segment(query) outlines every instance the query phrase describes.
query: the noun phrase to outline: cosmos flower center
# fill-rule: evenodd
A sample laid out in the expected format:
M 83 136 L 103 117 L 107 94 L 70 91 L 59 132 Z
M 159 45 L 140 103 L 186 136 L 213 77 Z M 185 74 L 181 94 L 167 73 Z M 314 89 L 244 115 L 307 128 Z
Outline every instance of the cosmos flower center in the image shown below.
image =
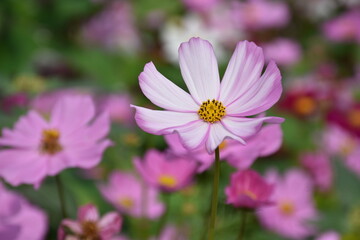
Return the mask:
M 176 186 L 177 182 L 177 181 L 173 176 L 169 175 L 161 175 L 158 179 L 158 181 L 162 186 L 171 188 Z
M 225 141 L 221 142 L 221 144 L 219 145 L 219 149 L 221 150 L 225 149 L 228 145 L 229 144 Z
M 82 222 L 81 226 L 82 228 L 82 235 L 80 239 L 93 240 L 97 240 L 101 239 L 99 237 L 97 223 L 94 221 L 93 221 L 89 220 L 91 221 L 86 221 Z
M 61 151 L 63 149 L 59 142 L 60 134 L 58 130 L 54 129 L 44 129 L 42 133 L 41 148 L 41 152 L 52 155 L 57 153 Z
M 224 117 L 226 113 L 225 110 L 226 109 L 222 102 L 212 99 L 213 100 L 208 100 L 203 102 L 201 105 L 199 111 L 198 109 L 198 114 L 200 118 L 207 122 L 212 123 L 219 121 Z
M 287 216 L 292 215 L 294 213 L 295 209 L 295 207 L 293 203 L 288 201 L 284 201 L 286 202 L 282 202 L 279 207 L 280 207 L 280 209 L 281 213 Z
M 257 198 L 257 197 L 252 191 L 248 190 L 244 190 L 241 194 L 242 194 L 248 197 L 253 200 L 256 200 Z
M 351 126 L 355 127 L 357 127 L 355 128 L 360 127 L 360 110 L 353 110 L 349 112 L 348 116 L 348 120 Z
M 134 200 L 132 198 L 128 197 L 123 197 L 119 200 L 119 204 L 123 207 L 127 209 L 131 209 L 134 205 Z
M 308 96 L 302 96 L 297 99 L 294 104 L 294 108 L 296 112 L 302 115 L 308 115 L 314 112 L 316 107 L 316 105 L 315 101 L 312 97 Z

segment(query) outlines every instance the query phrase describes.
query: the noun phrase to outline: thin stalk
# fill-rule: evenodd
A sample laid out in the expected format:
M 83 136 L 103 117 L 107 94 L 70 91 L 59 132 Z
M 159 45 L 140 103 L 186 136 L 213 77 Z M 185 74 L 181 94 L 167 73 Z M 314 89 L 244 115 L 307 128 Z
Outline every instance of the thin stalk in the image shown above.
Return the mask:
M 66 207 L 66 205 L 64 191 L 63 185 L 61 180 L 60 175 L 56 175 L 55 178 L 58 192 L 60 203 L 61 210 L 63 219 L 67 218 Z
M 219 178 L 220 176 L 220 151 L 218 146 L 215 151 L 215 165 L 213 183 L 212 195 L 211 206 L 210 222 L 207 237 L 208 235 L 208 240 L 214 240 L 215 227 L 217 211 L 218 199 Z
M 245 235 L 246 220 L 247 216 L 248 215 L 246 210 L 244 210 L 242 211 L 241 224 L 240 231 L 238 236 L 238 240 L 243 240 Z
M 170 202 L 171 197 L 171 193 L 164 192 L 163 195 L 164 201 L 166 208 L 166 210 L 162 216 L 159 221 L 159 223 L 157 231 L 157 236 L 159 236 L 161 232 L 161 231 L 165 226 L 167 222 L 170 211 L 170 207 L 171 201 Z

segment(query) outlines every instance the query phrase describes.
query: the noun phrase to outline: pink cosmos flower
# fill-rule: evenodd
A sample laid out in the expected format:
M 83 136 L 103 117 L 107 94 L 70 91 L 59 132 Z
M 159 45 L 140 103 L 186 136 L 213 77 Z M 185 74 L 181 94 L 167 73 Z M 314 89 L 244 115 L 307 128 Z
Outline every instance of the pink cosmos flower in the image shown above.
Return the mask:
M 329 38 L 331 40 L 339 42 L 346 41 L 355 41 L 359 43 L 360 43 L 360 27 L 359 29 L 360 21 L 360 11 L 358 10 L 352 10 L 340 16 L 325 23 L 323 29 L 325 36 Z
M 315 240 L 339 240 L 341 239 L 340 235 L 337 232 L 331 231 L 324 233 L 316 238 Z
M 110 119 L 114 122 L 118 123 L 129 124 L 133 123 L 133 115 L 132 110 L 130 107 L 131 99 L 129 95 L 125 94 L 113 94 L 109 95 L 99 99 L 98 103 L 100 111 L 106 111 L 109 113 Z
M 191 10 L 202 12 L 205 12 L 210 10 L 217 5 L 220 1 L 221 0 L 182 0 L 185 6 Z
M 283 134 L 280 125 L 275 124 L 273 125 L 265 126 L 255 135 L 247 139 L 247 144 L 244 145 L 237 141 L 229 139 L 224 140 L 219 146 L 221 151 L 221 158 L 227 161 L 232 166 L 242 170 L 250 167 L 257 158 L 269 156 L 279 150 L 282 144 L 282 140 Z M 191 158 L 200 163 L 198 170 L 198 172 L 202 172 L 210 167 L 214 161 L 214 156 L 206 151 L 205 148 L 199 149 L 192 151 L 187 150 L 182 144 L 178 135 L 178 134 L 165 135 L 165 139 L 170 148 L 170 153 L 179 156 L 183 156 L 189 158 Z
M 25 107 L 28 103 L 28 98 L 26 94 L 24 93 L 16 93 L 5 97 L 1 99 L 0 108 L 2 110 L 6 113 L 7 113 L 11 112 L 14 108 L 21 107 Z
M 21 240 L 25 239 L 32 240 L 40 240 L 44 239 L 47 229 L 47 218 L 44 212 L 38 208 L 30 204 L 26 199 L 14 192 L 7 190 L 0 182 L 0 206 L 1 204 L 0 213 L 0 239 L 13 240 Z
M 273 171 L 268 172 L 266 178 L 269 182 L 274 184 L 274 192 L 270 200 L 276 204 L 261 208 L 258 210 L 258 216 L 262 224 L 267 228 L 286 238 L 293 239 L 303 239 L 314 233 L 314 228 L 310 222 L 316 220 L 317 213 L 312 200 L 312 184 L 307 175 L 299 170 L 293 169 L 287 172 L 284 177 L 280 177 L 277 172 Z
M 252 30 L 257 30 L 271 28 L 276 28 L 285 26 L 289 21 L 290 17 L 289 10 L 286 4 L 282 2 L 277 1 L 261 0 L 250 0 L 243 2 L 233 1 L 233 11 L 232 15 L 235 20 L 240 28 L 244 28 Z
M 331 167 L 330 160 L 327 154 L 320 152 L 316 153 L 306 153 L 301 156 L 301 163 L 309 172 L 314 181 L 315 185 L 322 191 L 328 191 L 332 187 L 333 177 L 333 172 Z
M 181 232 L 180 229 L 176 228 L 176 226 L 171 225 L 167 225 L 163 230 L 158 238 L 152 238 L 149 240 L 188 240 L 187 236 L 186 238 L 184 234 L 184 233 Z
M 341 127 L 334 125 L 330 125 L 325 131 L 323 137 L 323 146 L 327 151 L 329 153 L 334 156 L 339 156 L 343 158 L 345 164 L 349 169 L 355 173 L 360 176 L 360 142 L 359 138 L 341 128 Z
M 301 49 L 300 45 L 296 42 L 292 40 L 284 38 L 279 38 L 272 42 L 268 43 L 267 43 L 263 46 L 264 52 L 265 55 L 268 60 L 273 60 L 278 64 L 284 66 L 290 66 L 295 64 L 300 60 L 301 56 Z
M 31 111 L 26 115 L 20 118 L 15 125 L 14 130 L 4 128 L 0 140 L 0 146 L 7 148 L 0 149 L 0 176 L 14 186 L 24 183 L 31 184 L 38 184 L 47 176 L 54 176 L 66 168 L 72 167 L 89 168 L 93 167 L 101 161 L 102 155 L 105 149 L 111 145 L 111 141 L 104 138 L 108 133 L 110 125 L 108 115 L 104 113 L 94 120 L 95 109 L 94 105 L 90 97 L 77 96 L 75 97 L 67 97 L 59 100 L 53 109 L 51 115 L 50 120 L 46 120 L 35 111 Z
M 273 191 L 273 187 L 264 180 L 256 171 L 250 170 L 239 171 L 231 175 L 231 180 L 230 185 L 225 188 L 225 192 L 227 197 L 227 204 L 231 204 L 236 207 L 246 208 L 253 209 L 266 205 L 270 204 L 269 200 L 271 195 Z
M 124 214 L 130 215 L 134 217 L 142 217 L 144 216 L 148 218 L 153 219 L 157 218 L 163 214 L 165 207 L 162 203 L 158 201 L 158 191 L 154 188 L 149 186 L 144 183 L 140 182 L 133 174 L 114 171 L 109 178 L 109 183 L 104 185 L 100 185 L 100 190 L 105 199 L 120 211 Z
M 99 213 L 95 205 L 90 204 L 82 206 L 78 209 L 78 213 L 77 220 L 65 219 L 62 222 L 58 232 L 58 240 L 65 240 L 69 239 L 74 240 L 91 239 L 108 240 L 112 240 L 115 234 L 119 233 L 122 223 L 122 219 L 118 213 L 114 212 L 107 213 L 107 214 L 100 218 Z
M 185 187 L 190 183 L 197 167 L 196 163 L 190 159 L 178 157 L 174 157 L 170 155 L 167 155 L 156 150 L 150 150 L 145 154 L 143 162 L 140 158 L 134 158 L 134 164 L 136 168 L 146 182 L 153 186 L 165 191 L 176 191 Z
M 144 131 L 158 135 L 164 135 L 177 132 L 180 136 L 182 142 L 188 149 L 195 149 L 205 145 L 208 152 L 213 152 L 226 137 L 245 143 L 244 138 L 248 138 L 258 132 L 264 122 L 277 123 L 283 122 L 283 118 L 270 117 L 246 118 L 264 112 L 277 102 L 282 92 L 280 72 L 275 63 L 271 61 L 264 73 L 261 77 L 264 61 L 262 50 L 253 43 L 245 41 L 238 43 L 221 83 L 216 58 L 212 46 L 208 41 L 193 37 L 189 42 L 182 43 L 179 49 L 180 66 L 182 75 L 191 95 L 187 93 L 167 79 L 157 71 L 153 63 L 148 63 L 139 77 L 140 86 L 144 94 L 156 105 L 165 109 L 165 111 L 148 109 L 143 107 L 133 106 L 136 110 L 135 118 L 137 123 Z
M 107 49 L 120 49 L 124 51 L 134 51 L 138 50 L 141 44 L 138 32 L 135 25 L 134 15 L 129 1 L 114 0 L 110 2 L 106 8 L 101 12 L 93 17 L 83 28 L 82 35 L 85 41 L 91 43 L 98 45 Z

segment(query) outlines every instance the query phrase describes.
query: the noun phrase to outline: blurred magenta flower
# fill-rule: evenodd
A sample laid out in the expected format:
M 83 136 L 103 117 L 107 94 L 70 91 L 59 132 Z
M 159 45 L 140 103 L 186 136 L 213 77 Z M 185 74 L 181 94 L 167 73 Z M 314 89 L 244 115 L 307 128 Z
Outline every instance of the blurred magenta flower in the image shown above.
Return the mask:
M 347 104 L 339 105 L 341 104 L 336 105 L 334 104 L 328 113 L 327 117 L 327 121 L 329 122 L 340 126 L 346 130 L 359 137 L 360 137 L 360 102 L 344 102 Z
M 286 3 L 277 1 L 265 0 L 248 0 L 244 2 L 233 1 L 232 9 L 233 9 L 232 15 L 236 22 L 239 28 L 245 28 L 251 30 L 258 30 L 270 28 L 277 28 L 286 26 L 290 19 L 290 15 L 289 10 Z
M 303 239 L 313 234 L 314 232 L 314 228 L 310 222 L 316 220 L 317 216 L 317 213 L 312 200 L 313 188 L 311 181 L 306 174 L 299 170 L 294 169 L 287 171 L 284 177 L 280 177 L 276 171 L 269 171 L 266 176 L 267 181 L 274 184 L 274 192 L 270 200 L 276 204 L 261 208 L 258 210 L 258 216 L 262 224 L 268 229 L 286 238 L 293 239 Z
M 333 41 L 342 42 L 355 41 L 360 43 L 360 9 L 355 9 L 357 10 L 352 10 L 341 15 L 325 23 L 323 27 L 323 30 L 326 37 Z
M 82 33 L 83 39 L 87 42 L 98 45 L 107 49 L 120 49 L 129 53 L 138 51 L 141 44 L 135 24 L 134 15 L 129 1 L 114 0 L 109 3 L 102 12 L 92 18 L 83 28 Z
M 127 124 L 131 124 L 133 121 L 133 115 L 132 110 L 130 107 L 131 101 L 131 97 L 127 94 L 111 94 L 104 97 L 101 97 L 98 101 L 99 109 L 101 112 L 105 111 L 109 113 L 110 118 L 113 122 Z
M 27 95 L 24 93 L 16 93 L 5 97 L 1 99 L 1 105 L 0 103 L 1 110 L 2 110 L 6 113 L 7 113 L 11 112 L 14 108 L 19 107 L 23 107 L 27 106 L 29 100 L 28 99 Z
M 205 145 L 208 152 L 213 152 L 226 137 L 245 143 L 244 139 L 257 133 L 264 122 L 281 123 L 284 119 L 275 117 L 246 118 L 250 116 L 264 112 L 277 102 L 282 92 L 281 79 L 280 73 L 274 62 L 270 62 L 264 74 L 261 77 L 264 61 L 264 57 L 261 49 L 254 44 L 246 41 L 239 42 L 229 64 L 221 84 L 215 55 L 212 46 L 208 41 L 197 38 L 193 38 L 179 46 L 179 53 L 180 67 L 185 82 L 191 94 L 187 93 L 167 79 L 157 71 L 153 63 L 148 63 L 139 77 L 140 86 L 143 92 L 154 104 L 166 109 L 165 111 L 153 110 L 137 106 L 133 106 L 136 110 L 135 118 L 139 126 L 145 131 L 157 135 L 163 135 L 178 132 L 183 144 L 190 149 L 195 149 Z
M 225 193 L 227 197 L 227 204 L 230 204 L 236 207 L 246 208 L 251 209 L 255 209 L 259 207 L 271 204 L 270 197 L 273 191 L 273 185 L 269 184 L 255 171 L 248 169 L 250 170 L 239 171 L 231 175 L 231 179 L 230 184 L 225 189 Z
M 329 231 L 329 232 L 324 233 L 316 238 L 315 240 L 340 240 L 341 238 L 341 237 L 338 233 L 333 231 Z
M 158 201 L 158 191 L 154 188 L 149 186 L 144 183 L 140 182 L 133 174 L 115 171 L 109 176 L 109 180 L 108 184 L 102 185 L 99 186 L 101 192 L 105 199 L 115 207 L 123 214 L 127 214 L 134 217 L 146 217 L 152 219 L 157 218 L 163 214 L 165 207 L 162 203 Z
M 164 191 L 170 192 L 179 190 L 185 187 L 191 183 L 193 177 L 197 167 L 197 164 L 191 159 L 180 157 L 176 157 L 162 153 L 156 150 L 148 150 L 145 155 L 143 159 L 137 158 L 134 159 L 134 164 L 136 168 L 144 180 L 149 184 L 155 187 Z
M 53 109 L 49 120 L 43 118 L 35 111 L 31 111 L 26 115 L 20 118 L 15 125 L 14 131 L 4 127 L 0 141 L 0 146 L 7 147 L 0 150 L 0 176 L 4 178 L 9 183 L 16 186 L 23 183 L 38 185 L 46 176 L 54 176 L 66 168 L 72 167 L 89 168 L 93 167 L 101 161 L 103 152 L 111 145 L 111 141 L 105 138 L 109 131 L 110 124 L 108 116 L 105 113 L 94 119 L 95 111 L 94 105 L 90 97 L 76 96 L 78 97 L 67 97 L 59 100 Z
M 247 139 L 246 140 L 248 144 L 244 145 L 237 141 L 229 139 L 224 140 L 219 146 L 221 151 L 221 158 L 227 161 L 229 164 L 238 169 L 248 169 L 258 157 L 263 157 L 268 156 L 278 151 L 282 144 L 282 140 L 283 134 L 280 125 L 276 124 L 273 125 L 265 126 L 255 135 Z M 182 156 L 193 159 L 199 163 L 198 172 L 202 172 L 210 167 L 214 161 L 214 156 L 206 151 L 205 147 L 192 151 L 185 148 L 182 144 L 178 134 L 170 134 L 165 136 L 165 139 L 170 148 L 169 151 L 170 153 L 178 156 Z
M 25 239 L 30 240 L 40 240 L 44 239 L 47 229 L 48 222 L 47 221 L 47 217 L 44 211 L 30 204 L 25 198 L 14 192 L 7 190 L 0 182 L 0 206 L 1 204 L 0 213 L 0 239 L 9 240 L 21 240 Z
M 313 180 L 315 185 L 322 191 L 328 191 L 331 189 L 333 181 L 333 172 L 331 166 L 330 160 L 327 154 L 320 152 L 316 152 L 318 153 L 305 153 L 301 155 L 300 160 L 301 158 L 301 163 L 308 171 Z
M 289 39 L 283 38 L 279 38 L 263 45 L 264 54 L 268 60 L 273 60 L 279 65 L 286 66 L 290 66 L 295 64 L 301 59 L 302 51 L 300 46 L 296 41 Z
M 222 0 L 182 0 L 182 1 L 187 8 L 194 11 L 205 12 L 210 10 L 216 6 Z
M 114 212 L 108 213 L 102 217 L 100 217 L 98 210 L 95 205 L 90 204 L 82 206 L 78 209 L 78 213 L 77 220 L 66 219 L 62 220 L 58 233 L 58 240 L 69 240 L 67 239 L 76 240 L 90 239 L 109 240 L 113 240 L 114 235 L 116 235 L 120 230 L 122 223 L 122 219 L 118 213 Z

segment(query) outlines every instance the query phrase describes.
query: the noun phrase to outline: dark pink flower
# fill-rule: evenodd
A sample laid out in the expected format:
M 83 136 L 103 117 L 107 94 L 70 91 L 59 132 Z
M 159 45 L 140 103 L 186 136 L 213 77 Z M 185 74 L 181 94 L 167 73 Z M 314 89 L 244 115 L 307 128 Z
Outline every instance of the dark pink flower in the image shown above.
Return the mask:
M 226 187 L 225 191 L 227 198 L 227 204 L 231 204 L 238 207 L 253 209 L 266 205 L 270 204 L 270 197 L 273 191 L 272 185 L 266 182 L 256 171 L 250 170 L 239 171 L 231 175 L 231 180 L 230 185 Z
M 134 162 L 136 168 L 143 178 L 147 183 L 165 191 L 175 191 L 183 188 L 191 182 L 196 169 L 197 165 L 192 159 L 181 157 L 176 157 L 162 153 L 156 150 L 149 150 L 145 155 L 143 160 L 135 157 Z
M 107 214 L 100 218 L 99 213 L 96 207 L 90 203 L 79 208 L 77 220 L 66 219 L 62 220 L 61 226 L 59 227 L 58 236 L 58 240 L 65 240 L 69 239 L 76 240 L 89 239 L 110 240 L 119 232 L 122 224 L 122 219 L 118 213 L 114 212 L 107 213 Z
M 66 168 L 72 167 L 89 168 L 96 166 L 102 160 L 102 155 L 106 148 L 111 145 L 111 141 L 105 138 L 109 130 L 110 126 L 109 117 L 105 113 L 94 119 L 95 113 L 95 107 L 90 97 L 82 96 L 68 97 L 59 100 L 52 110 L 50 120 L 45 119 L 35 111 L 31 111 L 26 115 L 20 118 L 13 130 L 3 128 L 0 140 L 0 146 L 5 148 L 0 149 L 0 176 L 14 186 L 24 183 L 31 184 L 38 184 L 47 176 L 54 176 Z

